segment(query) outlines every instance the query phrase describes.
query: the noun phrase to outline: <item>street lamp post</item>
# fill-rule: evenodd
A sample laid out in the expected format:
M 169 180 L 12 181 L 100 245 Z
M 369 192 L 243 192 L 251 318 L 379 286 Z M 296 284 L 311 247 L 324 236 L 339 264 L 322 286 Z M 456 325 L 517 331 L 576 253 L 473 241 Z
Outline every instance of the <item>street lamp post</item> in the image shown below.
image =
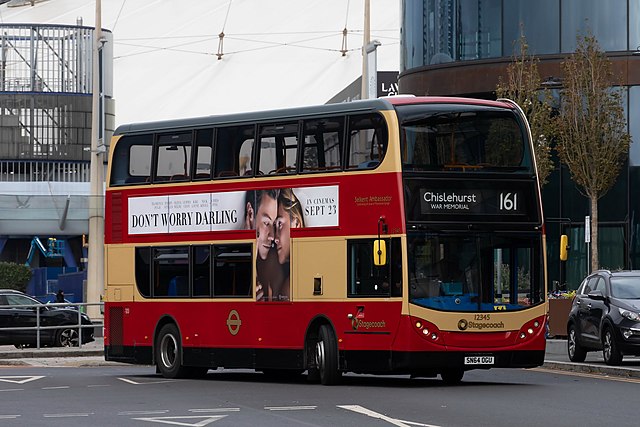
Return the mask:
M 104 166 L 103 162 L 104 142 L 100 140 L 101 114 L 100 96 L 101 62 L 99 57 L 102 46 L 101 15 L 101 0 L 96 0 L 95 13 L 95 27 L 93 49 L 92 84 L 92 119 L 90 165 L 89 229 L 88 265 L 86 303 L 99 303 L 103 292 L 104 284 L 104 203 L 103 199 L 104 189 Z M 100 307 L 96 305 L 88 306 L 88 315 L 94 319 L 102 317 Z

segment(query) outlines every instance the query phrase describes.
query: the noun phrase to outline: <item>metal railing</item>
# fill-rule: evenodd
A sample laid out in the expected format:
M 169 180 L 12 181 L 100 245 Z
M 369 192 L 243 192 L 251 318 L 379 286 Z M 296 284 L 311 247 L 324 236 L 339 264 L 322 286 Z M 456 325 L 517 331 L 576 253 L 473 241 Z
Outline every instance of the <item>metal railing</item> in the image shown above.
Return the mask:
M 67 302 L 63 303 L 32 304 L 28 305 L 0 305 L 0 310 L 32 310 L 35 314 L 35 325 L 31 326 L 9 327 L 0 326 L 0 334 L 4 334 L 11 331 L 35 331 L 36 335 L 36 349 L 42 348 L 41 331 L 69 329 L 77 330 L 78 336 L 78 342 L 77 347 L 82 347 L 83 344 L 88 344 L 82 342 L 82 329 L 94 329 L 101 326 L 92 322 L 92 324 L 82 324 L 82 314 L 84 314 L 87 306 L 100 306 L 102 313 L 104 303 L 74 303 Z M 77 319 L 76 323 L 48 326 L 42 326 L 42 311 L 47 310 L 52 308 L 59 309 L 65 309 L 77 311 Z M 7 345 L 20 345 L 21 343 L 16 340 L 15 344 L 12 342 Z M 18 318 L 17 311 L 12 318 Z M 27 319 L 27 323 L 31 323 L 31 321 Z M 55 337 L 53 340 L 55 344 Z

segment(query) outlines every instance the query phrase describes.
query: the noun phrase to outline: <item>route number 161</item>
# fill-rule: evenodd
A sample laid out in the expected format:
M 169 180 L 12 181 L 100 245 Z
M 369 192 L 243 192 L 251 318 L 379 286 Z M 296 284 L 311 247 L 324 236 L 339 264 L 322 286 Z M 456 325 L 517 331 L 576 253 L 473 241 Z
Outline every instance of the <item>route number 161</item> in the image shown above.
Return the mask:
M 518 193 L 500 193 L 500 197 L 499 210 L 513 211 L 517 210 L 517 199 Z

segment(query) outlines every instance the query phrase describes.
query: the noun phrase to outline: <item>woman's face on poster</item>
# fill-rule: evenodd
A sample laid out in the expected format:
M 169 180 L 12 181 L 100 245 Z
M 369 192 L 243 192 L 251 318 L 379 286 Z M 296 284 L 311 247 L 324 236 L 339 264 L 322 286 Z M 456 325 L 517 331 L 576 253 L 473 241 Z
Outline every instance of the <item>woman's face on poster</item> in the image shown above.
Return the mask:
M 274 224 L 277 214 L 277 201 L 269 196 L 264 196 L 261 201 L 256 216 L 257 249 L 259 257 L 264 260 L 267 258 L 270 249 L 274 240 Z

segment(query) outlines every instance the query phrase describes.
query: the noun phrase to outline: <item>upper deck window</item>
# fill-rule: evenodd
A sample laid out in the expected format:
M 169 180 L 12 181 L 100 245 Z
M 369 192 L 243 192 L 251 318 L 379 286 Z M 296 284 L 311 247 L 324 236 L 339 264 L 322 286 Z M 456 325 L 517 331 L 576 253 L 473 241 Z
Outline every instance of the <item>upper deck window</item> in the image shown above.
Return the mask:
M 515 172 L 532 172 L 530 149 L 524 127 L 512 111 L 497 108 L 463 105 L 430 105 L 421 104 L 398 106 L 397 109 L 401 124 L 401 148 L 404 171 L 466 171 Z
M 189 179 L 192 145 L 192 136 L 190 132 L 184 133 L 160 135 L 158 138 L 156 171 L 154 179 L 154 182 L 173 181 L 184 181 Z
M 368 114 L 364 115 L 349 116 L 349 128 L 348 169 L 366 169 L 375 168 L 382 160 L 386 152 L 388 141 L 388 133 L 383 119 L 380 115 L 374 114 Z
M 131 136 L 123 136 L 117 143 L 113 156 L 110 180 L 110 185 L 127 185 L 146 183 L 150 182 L 152 158 L 152 146 L 153 140 L 152 135 L 133 135 Z
M 321 119 L 309 120 L 304 121 L 303 146 L 302 162 L 301 169 L 303 172 L 332 171 L 336 171 L 340 170 L 342 163 L 342 144 L 344 132 L 344 117 L 330 117 Z
M 251 165 L 253 155 L 254 125 L 237 126 L 225 127 L 217 129 L 215 155 L 215 166 L 214 175 L 216 178 L 221 177 L 229 177 L 248 176 L 253 174 Z
M 298 122 L 275 124 L 263 125 L 260 129 L 259 174 L 263 175 L 274 174 L 283 174 L 296 173 L 297 165 L 298 129 Z

